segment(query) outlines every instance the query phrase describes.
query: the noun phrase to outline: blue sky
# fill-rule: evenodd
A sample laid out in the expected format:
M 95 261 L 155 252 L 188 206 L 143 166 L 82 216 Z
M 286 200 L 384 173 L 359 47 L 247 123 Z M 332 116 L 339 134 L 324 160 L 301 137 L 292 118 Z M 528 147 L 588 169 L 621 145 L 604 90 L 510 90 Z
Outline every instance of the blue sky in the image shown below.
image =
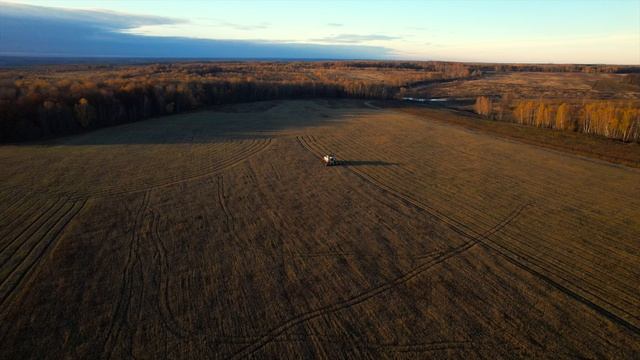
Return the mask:
M 68 26 L 93 18 L 75 10 L 89 10 L 94 14 L 106 15 L 98 18 L 103 30 L 123 35 L 127 42 L 148 40 L 148 44 L 160 44 L 164 38 L 175 46 L 182 41 L 190 51 L 176 51 L 183 55 L 234 54 L 229 45 L 236 49 L 246 46 L 263 49 L 257 52 L 246 52 L 242 54 L 274 55 L 269 57 L 336 57 L 505 62 L 603 63 L 640 64 L 640 0 L 619 1 L 314 1 L 102 1 L 12 1 L 13 4 L 35 5 L 52 9 L 21 7 L 22 14 L 40 13 Z M 101 54 L 98 48 L 91 55 L 121 55 L 127 52 L 113 53 L 117 46 L 112 43 Z M 203 50 L 203 44 L 227 44 L 224 52 L 210 46 Z M 32 22 L 26 33 L 37 31 L 38 22 Z M 28 44 L 13 52 L 28 52 Z M 150 57 L 156 51 L 149 45 Z M 10 33 L 23 33 L 17 28 Z M 9 9 L 9 3 L 0 5 Z M 0 21 L 0 36 L 3 25 Z

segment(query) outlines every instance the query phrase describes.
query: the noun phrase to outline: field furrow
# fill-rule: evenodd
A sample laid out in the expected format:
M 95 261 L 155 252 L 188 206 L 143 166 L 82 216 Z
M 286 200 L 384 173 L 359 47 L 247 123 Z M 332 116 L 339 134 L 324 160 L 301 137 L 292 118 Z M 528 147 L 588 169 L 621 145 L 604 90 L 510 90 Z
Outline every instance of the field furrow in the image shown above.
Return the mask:
M 25 280 L 31 272 L 35 270 L 56 242 L 64 229 L 82 208 L 85 203 L 84 201 L 72 202 L 63 201 L 61 206 L 57 207 L 51 215 L 50 213 L 46 222 L 42 222 L 36 229 L 25 237 L 23 242 L 8 254 L 4 254 L 2 266 L 2 279 L 0 283 L 0 305 L 4 306 L 11 296 Z

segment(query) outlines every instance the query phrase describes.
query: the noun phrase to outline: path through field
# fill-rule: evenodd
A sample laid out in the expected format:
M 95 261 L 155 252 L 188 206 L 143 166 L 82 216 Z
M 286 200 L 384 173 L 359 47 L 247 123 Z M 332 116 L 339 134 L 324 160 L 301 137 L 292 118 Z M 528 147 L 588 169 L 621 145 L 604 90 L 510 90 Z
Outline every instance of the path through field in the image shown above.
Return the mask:
M 128 124 L 36 145 L 7 145 L 0 148 L 0 358 L 301 358 L 576 358 L 636 358 L 640 356 L 640 171 L 523 144 L 361 102 L 316 100 L 246 104 Z M 342 165 L 326 168 L 320 160 L 322 154 L 335 152 Z

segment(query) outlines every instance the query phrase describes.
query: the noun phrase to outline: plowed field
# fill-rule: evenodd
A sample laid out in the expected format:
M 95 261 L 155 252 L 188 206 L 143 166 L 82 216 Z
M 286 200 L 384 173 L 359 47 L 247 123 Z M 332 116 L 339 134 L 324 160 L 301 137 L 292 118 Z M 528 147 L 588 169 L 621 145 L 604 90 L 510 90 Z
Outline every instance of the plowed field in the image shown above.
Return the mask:
M 330 358 L 635 358 L 640 357 L 640 170 L 521 143 L 430 119 L 427 111 L 417 115 L 355 101 L 308 100 L 245 104 L 143 121 L 43 143 L 0 146 L 0 358 L 294 358 L 307 357 Z M 327 152 L 337 154 L 341 166 L 325 167 L 319 159 Z

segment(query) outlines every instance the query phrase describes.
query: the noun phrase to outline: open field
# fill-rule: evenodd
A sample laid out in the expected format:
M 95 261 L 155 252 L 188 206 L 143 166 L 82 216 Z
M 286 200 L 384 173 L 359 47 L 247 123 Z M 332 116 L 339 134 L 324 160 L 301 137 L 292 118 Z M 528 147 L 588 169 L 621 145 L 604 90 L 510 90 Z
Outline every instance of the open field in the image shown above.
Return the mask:
M 545 148 L 436 119 L 444 110 L 401 111 L 352 100 L 308 100 L 250 103 L 164 117 L 112 127 L 44 143 L 0 146 L 0 359 L 13 358 L 337 358 L 640 358 L 640 170 Z M 319 155 L 333 151 L 344 164 L 324 168 Z
M 508 94 L 516 98 L 530 98 L 534 99 L 545 98 L 579 102 L 588 99 L 599 99 L 636 100 L 640 99 L 640 86 L 623 82 L 626 75 L 617 74 L 543 72 L 511 72 L 490 74 L 475 79 L 466 79 L 454 81 L 437 83 L 417 87 L 412 89 L 413 96 L 430 97 L 474 98 L 480 96 L 501 96 Z

